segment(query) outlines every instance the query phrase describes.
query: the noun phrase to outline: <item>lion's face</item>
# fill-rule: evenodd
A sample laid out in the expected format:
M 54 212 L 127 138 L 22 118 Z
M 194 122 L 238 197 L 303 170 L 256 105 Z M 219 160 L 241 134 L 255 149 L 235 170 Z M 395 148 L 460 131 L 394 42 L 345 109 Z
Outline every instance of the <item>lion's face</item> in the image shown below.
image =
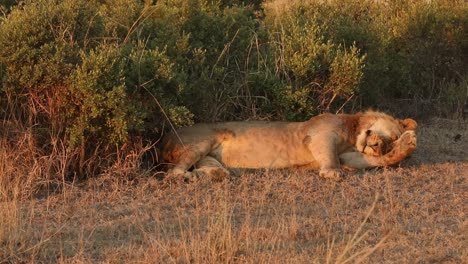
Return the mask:
M 385 154 L 392 149 L 392 143 L 400 137 L 402 133 L 408 130 L 415 130 L 417 126 L 417 122 L 411 119 L 400 120 L 381 113 L 377 113 L 377 116 L 372 116 L 372 112 L 362 118 L 363 122 L 361 131 L 357 138 L 356 145 L 357 150 L 368 155 L 375 156 L 380 156 Z
M 367 136 L 365 140 L 365 145 L 362 146 L 362 150 L 359 150 L 362 152 L 368 155 L 375 156 L 379 156 L 383 155 L 389 151 L 390 142 L 386 140 L 385 140 L 374 131 L 368 130 L 367 129 L 366 134 Z

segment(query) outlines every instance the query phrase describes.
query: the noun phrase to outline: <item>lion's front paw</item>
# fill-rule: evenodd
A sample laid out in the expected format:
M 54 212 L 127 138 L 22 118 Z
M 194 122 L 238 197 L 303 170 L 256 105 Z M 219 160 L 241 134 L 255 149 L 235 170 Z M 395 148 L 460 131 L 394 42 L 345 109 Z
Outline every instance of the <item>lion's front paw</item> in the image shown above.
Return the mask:
M 336 181 L 339 181 L 341 178 L 341 173 L 339 170 L 335 169 L 321 169 L 319 173 L 320 176 L 322 177 Z
M 415 131 L 411 130 L 404 132 L 398 140 L 397 143 L 398 150 L 400 153 L 404 153 L 406 155 L 410 155 L 416 149 L 417 143 L 417 139 Z

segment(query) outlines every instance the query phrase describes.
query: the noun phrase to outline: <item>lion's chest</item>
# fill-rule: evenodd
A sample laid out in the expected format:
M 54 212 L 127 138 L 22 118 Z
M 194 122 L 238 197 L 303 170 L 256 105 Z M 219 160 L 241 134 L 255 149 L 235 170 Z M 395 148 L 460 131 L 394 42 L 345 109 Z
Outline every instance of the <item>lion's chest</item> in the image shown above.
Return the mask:
M 221 142 L 220 146 L 212 153 L 228 167 L 247 168 L 282 168 L 305 165 L 315 161 L 300 135 L 294 135 L 272 131 L 251 131 L 237 136 Z

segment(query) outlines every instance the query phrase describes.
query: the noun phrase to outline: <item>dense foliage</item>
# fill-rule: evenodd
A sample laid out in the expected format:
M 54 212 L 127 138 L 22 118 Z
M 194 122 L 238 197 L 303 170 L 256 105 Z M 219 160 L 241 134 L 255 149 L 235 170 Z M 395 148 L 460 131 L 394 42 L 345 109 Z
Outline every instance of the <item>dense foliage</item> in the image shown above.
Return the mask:
M 156 1 L 114 0 L 27 0 L 22 2 L 6 1 L 0 8 L 3 14 L 0 20 L 0 103 L 2 119 L 33 131 L 43 155 L 65 156 L 66 161 L 53 172 L 63 176 L 88 175 L 111 166 L 127 144 L 137 136 L 153 140 L 169 126 L 167 119 L 175 126 L 188 125 L 194 122 L 255 119 L 277 119 L 300 120 L 325 111 L 358 110 L 369 107 L 388 109 L 414 115 L 437 114 L 455 117 L 462 113 L 467 99 L 468 71 L 468 5 L 463 1 L 355 1 L 305 1 L 177 0 Z

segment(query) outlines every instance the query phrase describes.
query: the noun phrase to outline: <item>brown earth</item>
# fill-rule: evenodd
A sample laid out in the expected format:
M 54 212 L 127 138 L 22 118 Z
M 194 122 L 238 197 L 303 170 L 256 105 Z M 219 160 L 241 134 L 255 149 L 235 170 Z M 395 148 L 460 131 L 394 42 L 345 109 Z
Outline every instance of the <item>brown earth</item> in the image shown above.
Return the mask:
M 343 181 L 336 183 L 319 178 L 317 172 L 296 172 L 287 170 L 259 171 L 244 174 L 237 178 L 219 180 L 203 179 L 190 183 L 167 183 L 145 173 L 131 177 L 115 172 L 78 184 L 66 184 L 61 193 L 43 194 L 30 199 L 16 199 L 0 202 L 0 263 L 98 263 L 342 263 L 346 262 L 383 263 L 462 263 L 468 260 L 467 217 L 468 137 L 467 124 L 449 120 L 435 119 L 420 125 L 418 133 L 418 150 L 398 167 L 371 170 L 355 173 L 348 173 Z

